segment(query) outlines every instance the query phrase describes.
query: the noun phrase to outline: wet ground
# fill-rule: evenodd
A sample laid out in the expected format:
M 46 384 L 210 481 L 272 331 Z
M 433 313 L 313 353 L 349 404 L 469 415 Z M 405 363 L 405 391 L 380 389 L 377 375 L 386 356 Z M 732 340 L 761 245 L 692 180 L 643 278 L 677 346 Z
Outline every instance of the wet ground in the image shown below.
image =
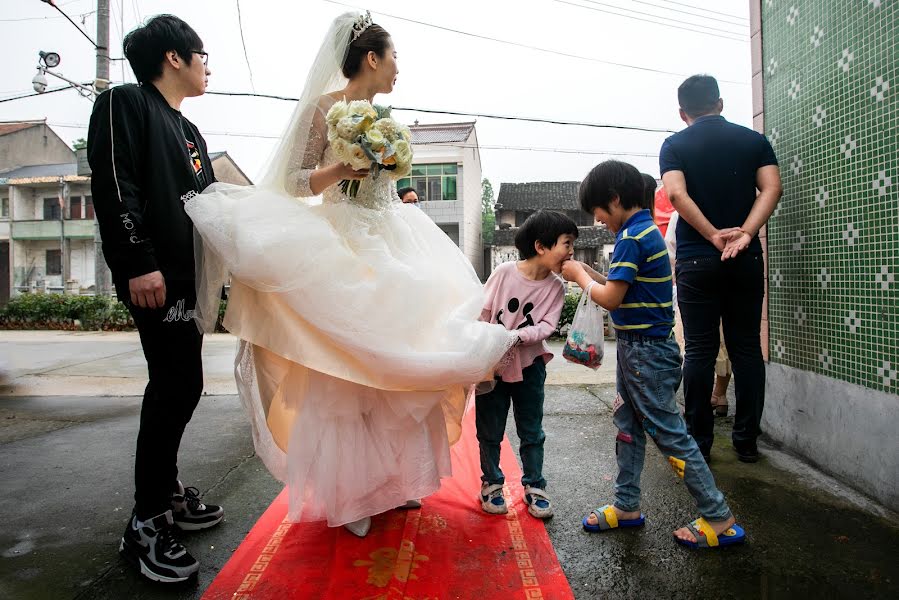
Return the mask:
M 697 552 L 675 545 L 670 532 L 697 516 L 691 497 L 657 450 L 650 444 L 643 477 L 645 529 L 588 535 L 579 524 L 586 512 L 611 500 L 615 470 L 611 405 L 615 391 L 603 375 L 598 385 L 571 384 L 547 386 L 545 427 L 547 434 L 545 472 L 557 514 L 546 526 L 576 598 L 899 598 L 899 522 L 896 515 L 779 450 L 763 445 L 761 462 L 749 465 L 738 462 L 728 442 L 729 419 L 719 419 L 712 466 L 719 485 L 750 540 L 744 547 Z M 117 543 L 131 507 L 131 472 L 140 398 L 132 396 L 103 396 L 91 391 L 100 386 L 134 387 L 134 381 L 110 381 L 110 372 L 97 385 L 73 368 L 81 362 L 117 360 L 133 371 L 133 340 L 114 338 L 114 343 L 79 340 L 79 355 L 68 359 L 69 378 L 53 356 L 61 347 L 49 342 L 42 352 L 36 340 L 26 349 L 43 371 L 27 375 L 38 383 L 52 374 L 52 385 L 69 395 L 0 397 L 0 598 L 29 600 L 66 599 L 198 598 L 280 489 L 255 456 L 241 405 L 234 395 L 204 396 L 186 435 L 180 459 L 184 479 L 227 508 L 223 526 L 187 537 L 190 549 L 203 564 L 197 583 L 173 588 L 146 583 L 117 556 Z M 555 381 L 580 374 L 559 369 Z M 16 350 L 0 340 L 0 351 Z M 510 419 L 510 439 L 518 446 Z

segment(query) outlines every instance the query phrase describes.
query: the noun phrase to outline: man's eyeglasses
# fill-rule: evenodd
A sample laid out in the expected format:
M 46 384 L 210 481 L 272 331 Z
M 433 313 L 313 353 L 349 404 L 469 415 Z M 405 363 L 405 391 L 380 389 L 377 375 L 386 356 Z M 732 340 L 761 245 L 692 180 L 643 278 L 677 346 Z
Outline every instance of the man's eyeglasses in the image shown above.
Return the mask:
M 192 53 L 200 55 L 204 66 L 208 66 L 208 53 L 204 51 L 191 50 Z

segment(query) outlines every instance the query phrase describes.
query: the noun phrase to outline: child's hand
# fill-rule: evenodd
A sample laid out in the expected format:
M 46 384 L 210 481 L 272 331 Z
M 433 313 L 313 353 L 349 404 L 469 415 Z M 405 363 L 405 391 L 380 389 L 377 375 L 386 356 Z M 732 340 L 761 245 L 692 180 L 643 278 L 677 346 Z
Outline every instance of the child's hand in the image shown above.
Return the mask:
M 571 260 L 566 260 L 562 265 L 561 276 L 568 281 L 577 281 L 578 277 L 586 276 L 586 272 L 583 265 L 579 261 Z

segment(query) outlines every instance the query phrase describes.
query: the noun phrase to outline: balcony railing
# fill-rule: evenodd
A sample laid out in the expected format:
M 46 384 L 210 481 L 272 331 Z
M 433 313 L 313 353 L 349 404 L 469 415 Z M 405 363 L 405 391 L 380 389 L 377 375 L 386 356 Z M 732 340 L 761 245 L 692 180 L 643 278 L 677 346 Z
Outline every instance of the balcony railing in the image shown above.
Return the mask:
M 66 220 L 62 222 L 54 220 L 11 221 L 11 238 L 19 240 L 58 240 L 61 236 L 64 224 L 65 238 L 94 238 L 94 219 L 86 220 Z

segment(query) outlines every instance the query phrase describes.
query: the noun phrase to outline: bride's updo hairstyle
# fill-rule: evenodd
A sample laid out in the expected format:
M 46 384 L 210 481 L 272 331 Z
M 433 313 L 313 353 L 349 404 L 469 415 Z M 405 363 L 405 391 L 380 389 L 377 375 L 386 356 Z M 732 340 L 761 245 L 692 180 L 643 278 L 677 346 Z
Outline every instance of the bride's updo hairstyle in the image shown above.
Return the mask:
M 359 73 L 363 63 L 369 52 L 375 52 L 377 56 L 384 57 L 386 50 L 392 45 L 389 33 L 379 25 L 372 24 L 354 41 L 351 37 L 346 57 L 342 66 L 342 73 L 347 79 L 351 79 Z

